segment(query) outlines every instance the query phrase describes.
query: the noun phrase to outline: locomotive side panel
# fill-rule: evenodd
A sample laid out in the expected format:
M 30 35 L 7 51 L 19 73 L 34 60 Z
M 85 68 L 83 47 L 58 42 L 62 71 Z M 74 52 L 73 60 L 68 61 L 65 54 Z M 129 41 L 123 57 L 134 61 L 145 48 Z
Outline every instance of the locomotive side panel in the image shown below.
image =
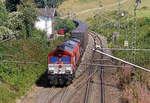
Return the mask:
M 70 40 L 64 42 L 60 45 L 59 45 L 55 51 L 51 52 L 48 58 L 49 59 L 48 66 L 48 77 L 50 85 L 65 84 L 70 84 L 72 81 L 75 75 L 75 70 L 77 65 L 79 61 L 79 60 L 83 54 L 83 53 L 85 50 L 87 44 L 88 38 L 87 31 L 88 29 L 86 24 L 81 21 L 77 20 L 73 21 L 77 24 L 77 28 L 76 29 L 72 31 L 72 35 L 70 39 Z M 60 52 L 61 50 L 61 54 Z M 58 55 L 55 55 L 56 54 Z M 68 59 L 69 58 L 71 59 Z M 51 60 L 52 59 L 54 60 Z
M 88 29 L 87 25 L 83 22 L 79 20 L 75 20 L 76 23 L 78 23 L 78 27 L 74 30 L 72 32 L 72 38 L 76 38 L 81 40 L 81 47 L 83 50 L 82 51 L 84 52 L 87 44 L 88 38 L 88 31 L 87 33 Z

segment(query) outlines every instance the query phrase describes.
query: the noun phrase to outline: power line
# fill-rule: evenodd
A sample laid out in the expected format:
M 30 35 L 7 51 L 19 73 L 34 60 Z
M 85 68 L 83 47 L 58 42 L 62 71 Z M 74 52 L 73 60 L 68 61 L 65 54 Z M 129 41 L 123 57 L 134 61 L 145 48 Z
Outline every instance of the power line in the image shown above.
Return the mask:
M 114 59 L 122 62 L 130 65 L 134 67 L 138 68 L 147 72 L 150 72 L 150 70 L 137 65 L 124 60 L 116 57 L 103 52 L 102 51 L 93 49 L 93 51 L 95 51 L 96 52 L 104 55 L 110 57 Z
M 97 49 L 104 50 L 112 50 L 125 51 L 150 51 L 150 49 L 132 49 L 128 48 L 130 49 L 126 48 L 128 49 L 120 48 L 99 48 Z

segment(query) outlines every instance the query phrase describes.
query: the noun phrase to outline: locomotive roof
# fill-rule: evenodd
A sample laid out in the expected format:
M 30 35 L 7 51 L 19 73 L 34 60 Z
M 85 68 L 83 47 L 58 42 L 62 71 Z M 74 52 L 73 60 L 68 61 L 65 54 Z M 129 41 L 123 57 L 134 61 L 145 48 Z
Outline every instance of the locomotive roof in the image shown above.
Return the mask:
M 67 52 L 72 52 L 72 51 L 78 44 L 78 42 L 71 40 L 69 40 L 65 42 L 59 46 L 58 47 L 57 49 L 62 50 L 69 51 Z
M 76 23 L 78 24 L 76 29 L 72 31 L 72 33 L 76 33 L 87 32 L 87 25 L 83 22 L 79 20 L 75 20 Z

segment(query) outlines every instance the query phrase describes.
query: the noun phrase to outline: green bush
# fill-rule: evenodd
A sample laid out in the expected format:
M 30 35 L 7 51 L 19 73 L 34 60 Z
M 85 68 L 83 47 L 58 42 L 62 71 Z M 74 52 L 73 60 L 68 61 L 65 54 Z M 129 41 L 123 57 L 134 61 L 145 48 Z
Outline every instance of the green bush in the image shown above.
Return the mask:
M 132 45 L 133 41 L 133 33 L 135 28 L 134 27 L 135 23 L 132 18 L 129 22 L 126 21 L 127 17 L 126 16 L 121 18 L 121 25 L 119 30 L 118 28 L 115 21 L 113 22 L 109 22 L 105 20 L 106 19 L 101 16 L 97 15 L 93 17 L 95 18 L 88 19 L 88 23 L 89 21 L 91 23 L 90 27 L 92 31 L 93 30 L 103 35 L 108 38 L 108 42 L 110 47 L 119 48 L 127 48 L 125 47 L 124 46 L 124 41 L 127 40 L 128 40 L 129 44 L 129 48 L 132 48 L 133 44 Z M 136 45 L 134 44 L 136 47 L 136 48 L 143 49 L 150 49 L 150 45 L 149 47 L 150 41 L 150 18 L 146 17 L 147 18 L 138 18 L 136 24 L 136 39 Z M 122 58 L 128 61 L 133 62 L 141 66 L 144 66 L 149 65 L 150 59 L 150 55 L 147 54 L 150 52 L 136 52 L 134 53 L 130 51 L 116 51 L 112 53 L 119 58 Z M 119 38 L 113 42 L 112 39 L 113 32 L 120 32 Z M 106 15 L 105 16 L 113 19 L 117 17 L 114 17 L 114 14 L 116 14 L 116 10 L 115 12 L 109 13 Z M 134 57 L 135 55 L 136 61 L 134 61 Z
M 47 3 L 48 7 L 52 7 L 56 8 L 57 7 L 64 1 L 66 0 L 47 0 Z M 45 1 L 43 0 L 34 0 L 34 1 L 37 5 L 37 7 L 42 8 L 46 7 L 45 6 Z
M 71 20 L 70 20 L 66 19 L 68 20 L 56 19 L 56 24 L 55 29 L 57 30 L 61 29 L 65 29 L 67 32 L 71 32 L 76 26 L 75 23 Z
M 65 39 L 52 40 L 49 47 L 47 46 L 45 41 L 43 39 L 34 37 L 36 38 L 21 39 L 17 40 L 13 40 L 5 43 L 6 44 L 1 44 L 0 50 L 1 54 L 8 54 L 16 56 L 11 58 L 9 57 L 0 57 L 0 60 L 17 61 L 22 61 L 39 62 L 40 64 L 41 65 L 37 65 L 31 64 L 32 65 L 27 64 L 23 64 L 7 63 L 1 63 L 0 66 L 0 78 L 1 80 L 1 76 L 6 82 L 7 83 L 0 83 L 0 103 L 15 103 L 15 99 L 23 95 L 30 89 L 33 84 L 35 84 L 42 74 L 46 71 L 47 67 L 47 57 L 48 53 L 63 41 Z M 41 32 L 35 31 L 33 32 L 38 34 L 39 35 L 43 35 L 39 33 Z M 14 87 L 18 89 L 16 91 L 14 88 Z M 3 86 L 1 88 L 1 85 L 5 85 Z

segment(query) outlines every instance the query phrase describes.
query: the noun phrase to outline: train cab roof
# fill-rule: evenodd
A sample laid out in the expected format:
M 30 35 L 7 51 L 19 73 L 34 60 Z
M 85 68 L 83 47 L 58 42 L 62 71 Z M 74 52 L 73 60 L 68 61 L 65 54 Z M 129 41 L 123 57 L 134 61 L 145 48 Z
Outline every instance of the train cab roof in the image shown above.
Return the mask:
M 57 50 L 59 50 L 71 52 L 75 49 L 74 48 L 78 46 L 79 44 L 77 41 L 73 40 L 69 40 L 63 43 L 59 46 L 58 45 Z
M 77 42 L 79 44 L 82 42 L 80 40 L 76 38 L 72 38 L 71 40 Z

